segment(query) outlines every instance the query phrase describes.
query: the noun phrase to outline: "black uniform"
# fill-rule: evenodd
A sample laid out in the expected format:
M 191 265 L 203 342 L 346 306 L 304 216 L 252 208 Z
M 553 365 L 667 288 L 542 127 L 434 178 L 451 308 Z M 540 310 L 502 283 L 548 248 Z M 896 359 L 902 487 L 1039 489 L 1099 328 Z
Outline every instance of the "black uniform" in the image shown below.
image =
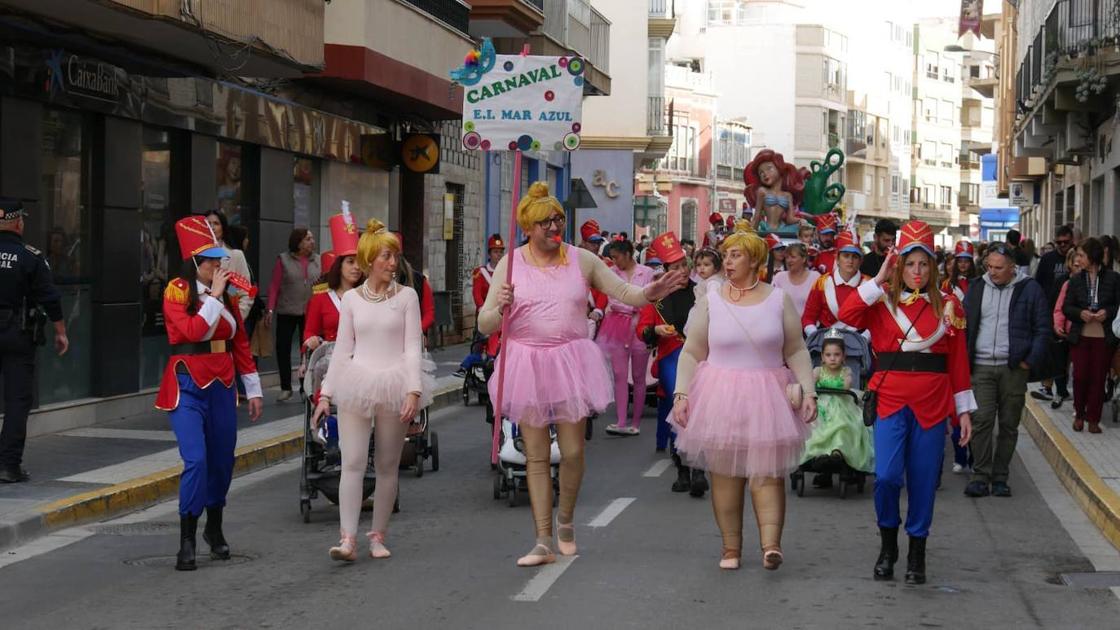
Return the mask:
M 50 321 L 55 322 L 62 320 L 61 295 L 52 282 L 50 269 L 42 253 L 24 242 L 19 234 L 9 231 L 0 231 L 0 374 L 3 378 L 4 396 L 4 418 L 0 438 L 0 469 L 19 473 L 26 435 L 27 418 L 33 402 L 33 377 L 35 350 L 32 332 L 34 317 L 28 313 L 37 306 L 42 307 Z M 17 204 L 0 204 L 0 217 L 23 211 Z

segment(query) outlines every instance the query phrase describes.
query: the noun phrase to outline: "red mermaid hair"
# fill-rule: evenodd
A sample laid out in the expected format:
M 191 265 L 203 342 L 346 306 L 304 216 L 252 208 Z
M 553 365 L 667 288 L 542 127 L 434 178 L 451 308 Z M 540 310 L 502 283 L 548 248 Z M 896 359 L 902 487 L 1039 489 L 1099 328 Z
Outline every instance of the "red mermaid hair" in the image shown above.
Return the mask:
M 800 208 L 804 189 L 804 182 L 808 175 L 807 169 L 799 169 L 795 166 L 785 162 L 782 155 L 770 149 L 764 149 L 758 153 L 744 169 L 743 176 L 746 185 L 745 194 L 747 202 L 753 209 L 757 202 L 758 189 L 762 186 L 757 170 L 766 162 L 772 162 L 777 169 L 781 178 L 783 190 L 791 194 L 794 206 L 791 210 L 791 216 Z M 756 212 L 762 210 L 755 207 Z

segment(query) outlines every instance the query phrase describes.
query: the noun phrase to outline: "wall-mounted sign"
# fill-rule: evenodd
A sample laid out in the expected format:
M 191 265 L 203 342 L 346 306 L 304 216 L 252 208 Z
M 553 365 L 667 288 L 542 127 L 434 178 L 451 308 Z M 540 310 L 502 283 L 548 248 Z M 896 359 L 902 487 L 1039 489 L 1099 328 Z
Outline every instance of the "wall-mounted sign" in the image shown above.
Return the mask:
M 464 86 L 463 122 L 463 146 L 469 150 L 576 150 L 580 144 L 581 120 L 585 62 L 577 57 L 495 55 L 492 69 L 473 78 L 475 82 Z
M 1011 182 L 1009 185 L 1009 193 L 1010 205 L 1021 208 L 1034 206 L 1034 182 Z
M 607 197 L 611 199 L 617 198 L 619 195 L 617 182 L 613 180 L 609 180 L 604 170 L 596 170 L 593 174 L 593 186 L 603 188 Z
M 443 221 L 443 240 L 454 240 L 454 219 L 455 197 L 454 193 L 444 193 L 444 203 L 443 208 L 444 212 Z
M 416 173 L 433 174 L 439 174 L 440 154 L 440 136 L 436 134 L 413 134 L 405 138 L 401 145 L 401 154 L 402 164 L 409 170 Z
M 117 102 L 120 97 L 120 80 L 127 76 L 121 68 L 95 60 L 88 60 L 61 50 L 52 50 L 47 59 L 48 80 L 47 88 L 52 97 L 60 93 L 113 103 Z

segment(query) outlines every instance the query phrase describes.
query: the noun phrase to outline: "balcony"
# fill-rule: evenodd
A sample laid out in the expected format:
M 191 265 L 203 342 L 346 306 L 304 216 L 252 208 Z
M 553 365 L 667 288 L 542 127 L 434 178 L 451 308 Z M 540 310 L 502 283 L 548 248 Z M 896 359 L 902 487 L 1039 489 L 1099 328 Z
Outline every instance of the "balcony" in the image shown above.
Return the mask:
M 525 37 L 543 26 L 545 17 L 544 10 L 544 0 L 471 0 L 469 12 L 469 32 L 473 37 L 510 38 Z
M 999 79 L 993 75 L 989 77 L 973 78 L 966 78 L 966 87 L 980 94 L 985 98 L 990 99 L 994 98 L 995 91 L 999 84 Z
M 950 226 L 952 215 L 952 209 L 951 204 L 941 204 L 940 206 L 931 202 L 923 202 L 910 204 L 910 218 L 922 221 L 937 228 Z
M 467 34 L 469 30 L 469 24 L 472 8 L 461 0 L 400 0 L 424 12 L 463 34 Z
M 666 98 L 661 96 L 649 96 L 647 110 L 647 133 L 650 135 L 666 135 L 667 129 Z
M 60 45 L 74 52 L 85 52 L 126 67 L 134 67 L 143 54 L 123 52 L 120 44 L 151 51 L 147 74 L 158 73 L 161 59 L 174 62 L 178 69 L 163 76 L 183 76 L 185 62 L 194 73 L 224 76 L 292 78 L 321 69 L 324 64 L 323 46 L 325 6 L 321 0 L 277 0 L 268 3 L 268 12 L 260 11 L 260 2 L 243 2 L 236 0 L 213 0 L 209 2 L 183 2 L 163 0 L 5 0 L 3 21 L 23 33 L 32 32 L 41 46 Z M 69 33 L 63 40 L 53 41 L 58 31 L 44 30 L 39 21 L 65 25 Z
M 673 33 L 676 25 L 675 10 L 675 0 L 648 0 L 649 5 L 648 20 L 648 36 L 652 37 L 668 39 Z
M 528 36 L 533 55 L 569 55 L 576 54 L 582 57 L 586 63 L 584 90 L 585 95 L 602 95 L 610 93 L 609 59 L 610 55 L 610 22 L 590 5 L 589 0 L 548 0 L 544 5 L 544 18 L 543 27 Z M 521 52 L 524 39 L 497 38 L 494 43 L 499 53 L 516 54 Z

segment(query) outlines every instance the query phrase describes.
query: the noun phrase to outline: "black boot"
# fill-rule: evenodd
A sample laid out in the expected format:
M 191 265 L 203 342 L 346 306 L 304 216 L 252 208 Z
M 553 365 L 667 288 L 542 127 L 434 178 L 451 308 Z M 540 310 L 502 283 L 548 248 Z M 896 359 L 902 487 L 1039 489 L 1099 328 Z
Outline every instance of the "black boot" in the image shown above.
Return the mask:
M 905 579 L 906 584 L 918 585 L 926 583 L 926 568 L 925 564 L 926 546 L 926 538 L 909 537 L 909 545 L 907 569 Z
M 899 556 L 898 543 L 898 528 L 886 528 L 880 527 L 881 547 L 880 553 L 874 568 L 874 580 L 888 580 L 893 579 L 893 567 Z
M 690 468 L 684 465 L 678 453 L 673 453 L 672 458 L 676 466 L 678 475 L 672 486 L 672 492 L 679 493 L 688 492 L 691 487 L 691 483 Z
M 206 508 L 207 518 L 203 536 L 204 540 L 210 547 L 210 555 L 211 559 L 222 560 L 228 560 L 230 557 L 230 548 L 224 537 L 222 530 L 222 521 L 223 507 Z
M 197 568 L 195 559 L 196 551 L 196 536 L 198 517 L 191 515 L 181 516 L 180 521 L 180 549 L 177 555 L 177 559 L 175 569 L 179 571 L 192 571 Z
M 692 467 L 690 475 L 691 475 L 690 486 L 690 496 L 698 498 L 703 497 L 709 487 L 704 471 Z

